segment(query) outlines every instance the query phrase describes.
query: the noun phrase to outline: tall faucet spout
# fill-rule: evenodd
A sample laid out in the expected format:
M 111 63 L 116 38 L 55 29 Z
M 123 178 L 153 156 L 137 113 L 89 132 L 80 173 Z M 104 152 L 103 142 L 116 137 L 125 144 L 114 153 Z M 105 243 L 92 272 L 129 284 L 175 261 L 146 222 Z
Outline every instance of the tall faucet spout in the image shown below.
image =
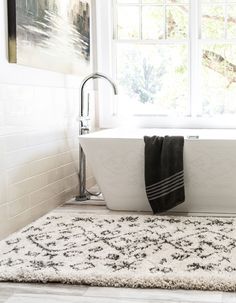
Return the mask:
M 113 89 L 115 96 L 116 94 L 117 96 L 118 92 L 116 85 L 111 78 L 110 78 L 104 74 L 97 72 L 87 76 L 81 83 L 80 92 L 80 127 L 79 134 L 82 135 L 88 133 L 89 133 L 89 126 L 88 122 L 89 118 L 89 102 L 88 100 L 88 105 L 87 114 L 85 118 L 84 111 L 84 88 L 87 82 L 91 79 L 104 79 L 108 81 L 111 85 Z M 86 188 L 86 158 L 83 150 L 80 144 L 79 165 L 79 171 L 78 175 L 79 179 L 79 190 L 80 190 L 79 194 L 76 198 L 77 201 L 85 201 L 90 199 L 90 194 Z
M 96 72 L 89 75 L 82 81 L 80 89 L 81 94 L 81 98 L 80 100 L 81 102 L 80 107 L 81 105 L 81 109 L 80 111 L 81 115 L 79 116 L 83 117 L 84 115 L 84 88 L 86 83 L 91 79 L 104 79 L 108 81 L 111 85 L 113 89 L 115 95 L 118 95 L 118 90 L 116 85 L 113 80 L 104 74 L 102 73 Z
M 110 78 L 104 74 L 100 73 L 97 72 L 96 74 L 95 72 L 96 78 L 102 78 L 106 80 L 110 83 L 113 88 L 114 94 L 117 95 L 118 95 L 118 90 L 116 85 L 111 78 Z

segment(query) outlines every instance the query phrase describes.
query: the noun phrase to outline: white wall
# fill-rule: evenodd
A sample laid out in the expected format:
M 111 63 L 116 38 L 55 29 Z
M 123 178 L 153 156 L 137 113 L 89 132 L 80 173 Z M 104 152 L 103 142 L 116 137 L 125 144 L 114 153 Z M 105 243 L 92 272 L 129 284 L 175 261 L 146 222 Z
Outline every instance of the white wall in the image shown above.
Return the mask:
M 77 118 L 79 111 L 79 78 L 17 65 L 9 64 L 7 58 L 7 19 L 6 0 L 0 2 L 0 239 L 31 222 L 55 207 L 69 199 L 75 194 L 78 183 L 77 175 L 78 159 L 78 125 Z M 93 184 L 93 178 L 89 172 L 88 186 Z

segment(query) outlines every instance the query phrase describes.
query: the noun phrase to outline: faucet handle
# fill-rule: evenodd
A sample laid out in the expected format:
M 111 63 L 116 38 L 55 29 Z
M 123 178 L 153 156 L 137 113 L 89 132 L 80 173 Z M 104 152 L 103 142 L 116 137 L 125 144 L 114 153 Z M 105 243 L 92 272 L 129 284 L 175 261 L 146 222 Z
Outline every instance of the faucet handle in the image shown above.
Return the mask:
M 88 134 L 89 134 L 89 132 L 90 130 L 88 126 L 82 126 L 81 129 L 81 135 Z
M 90 116 L 80 116 L 79 120 L 84 123 L 85 123 L 91 120 Z
M 89 129 L 90 120 L 91 120 L 89 116 L 84 116 L 86 117 L 80 116 L 80 119 L 79 120 L 81 125 L 81 129 L 84 128 L 84 127 Z

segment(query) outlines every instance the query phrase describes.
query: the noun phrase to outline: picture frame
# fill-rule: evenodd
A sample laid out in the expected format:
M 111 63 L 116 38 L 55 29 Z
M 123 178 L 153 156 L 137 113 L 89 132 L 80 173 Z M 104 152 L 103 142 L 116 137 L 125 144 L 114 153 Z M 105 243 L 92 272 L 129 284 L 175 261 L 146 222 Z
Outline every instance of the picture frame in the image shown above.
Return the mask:
M 9 62 L 32 67 L 42 69 L 69 74 L 74 74 L 83 75 L 89 72 L 91 67 L 90 62 L 91 34 L 91 0 L 7 0 L 8 18 L 8 56 Z

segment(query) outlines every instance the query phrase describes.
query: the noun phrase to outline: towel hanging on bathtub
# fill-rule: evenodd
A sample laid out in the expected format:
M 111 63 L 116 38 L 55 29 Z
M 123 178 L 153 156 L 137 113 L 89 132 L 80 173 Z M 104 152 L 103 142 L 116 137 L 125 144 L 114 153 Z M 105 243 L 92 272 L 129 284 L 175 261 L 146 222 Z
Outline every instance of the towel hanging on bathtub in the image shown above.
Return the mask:
M 184 137 L 159 137 L 155 136 L 151 137 L 144 136 L 145 148 L 145 180 L 147 197 L 154 213 L 164 212 L 173 208 L 185 201 L 184 180 L 183 159 Z

